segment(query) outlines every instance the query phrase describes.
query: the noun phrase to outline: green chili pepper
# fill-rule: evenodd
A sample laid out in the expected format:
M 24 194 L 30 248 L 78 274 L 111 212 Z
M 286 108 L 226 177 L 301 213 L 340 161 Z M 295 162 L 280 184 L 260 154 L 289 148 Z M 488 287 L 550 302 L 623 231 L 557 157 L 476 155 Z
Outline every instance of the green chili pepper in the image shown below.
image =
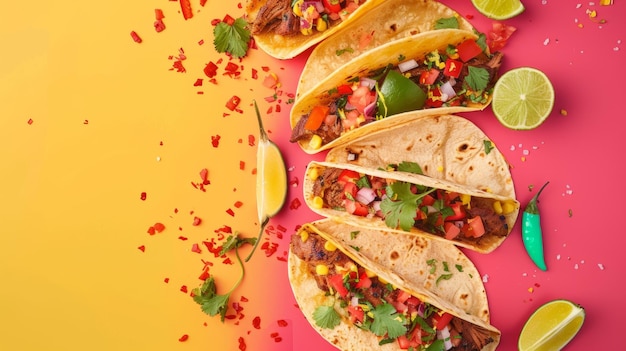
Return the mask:
M 524 210 L 522 217 L 522 238 L 526 250 L 532 260 L 541 270 L 546 271 L 547 269 L 544 258 L 544 254 L 539 212 L 537 204 L 538 202 L 538 197 L 549 182 L 546 182 L 539 191 L 529 202 Z

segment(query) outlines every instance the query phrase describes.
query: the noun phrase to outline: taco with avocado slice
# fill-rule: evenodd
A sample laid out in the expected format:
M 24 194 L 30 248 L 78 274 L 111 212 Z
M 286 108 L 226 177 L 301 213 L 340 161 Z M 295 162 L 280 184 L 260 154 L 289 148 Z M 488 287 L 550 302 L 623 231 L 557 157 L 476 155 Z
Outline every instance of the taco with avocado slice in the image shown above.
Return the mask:
M 395 40 L 419 34 L 427 31 L 450 28 L 474 31 L 473 26 L 463 17 L 459 15 L 456 11 L 437 1 L 427 0 L 386 0 L 383 5 L 365 13 L 354 19 L 352 23 L 339 29 L 332 37 L 322 41 L 313 49 L 307 59 L 311 63 L 304 66 L 297 86 L 296 97 L 313 88 L 321 79 L 331 74 L 344 64 L 374 48 Z
M 373 229 L 361 229 L 324 220 L 303 225 L 291 239 L 288 261 L 289 280 L 296 300 L 305 317 L 321 336 L 340 350 L 471 350 L 480 351 L 495 350 L 500 341 L 501 331 L 489 324 L 485 290 L 481 282 L 473 282 L 468 272 L 473 272 L 473 265 L 453 246 L 407 235 L 383 242 Z M 468 287 L 467 296 L 477 302 L 479 316 L 468 311 L 450 299 L 458 285 Z M 410 264 L 415 264 L 420 273 L 411 272 Z M 445 282 L 453 282 L 444 288 Z M 433 288 L 438 282 L 442 286 Z
M 291 111 L 290 120 L 292 131 L 290 141 L 299 144 L 304 151 L 311 154 L 344 144 L 361 136 L 408 122 L 417 115 L 413 111 L 419 111 L 419 115 L 437 115 L 484 109 L 491 102 L 491 93 L 497 79 L 502 57 L 500 52 L 491 54 L 481 38 L 473 32 L 456 29 L 443 29 L 426 32 L 394 41 L 377 47 L 350 61 L 322 80 L 313 88 L 297 98 Z M 314 61 L 306 64 L 315 65 Z
M 431 239 L 444 241 L 482 253 L 492 252 L 507 238 L 517 219 L 519 212 L 519 202 L 512 198 L 461 185 L 444 180 L 424 176 L 419 165 L 413 162 L 404 162 L 388 165 L 383 169 L 374 169 L 347 164 L 311 161 L 307 167 L 303 187 L 305 201 L 312 210 L 320 215 L 357 226 L 391 230 L 397 232 L 424 236 Z
M 343 34 L 336 36 L 340 31 L 346 29 L 350 32 L 354 30 L 367 33 L 368 37 L 364 38 L 359 50 L 374 46 L 407 35 L 444 26 L 471 29 L 469 23 L 446 6 L 436 1 L 428 0 L 293 0 L 248 0 L 246 4 L 246 17 L 250 24 L 250 30 L 255 39 L 256 45 L 273 57 L 280 59 L 292 58 L 330 37 L 335 37 L 334 41 L 339 44 L 345 39 Z M 443 18 L 444 22 L 434 23 Z

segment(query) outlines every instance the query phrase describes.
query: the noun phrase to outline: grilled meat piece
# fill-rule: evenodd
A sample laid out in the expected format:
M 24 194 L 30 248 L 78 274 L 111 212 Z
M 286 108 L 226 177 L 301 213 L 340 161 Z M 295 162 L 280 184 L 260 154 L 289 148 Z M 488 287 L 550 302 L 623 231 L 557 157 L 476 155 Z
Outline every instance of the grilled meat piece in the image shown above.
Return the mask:
M 459 344 L 455 346 L 454 350 L 465 351 L 479 351 L 485 347 L 485 345 L 494 341 L 487 330 L 481 327 L 466 321 L 459 318 L 453 318 L 450 325 L 451 329 L 451 336 L 458 332 L 463 336 Z
M 337 182 L 342 169 L 338 168 L 326 168 L 322 174 L 317 178 L 313 186 L 313 195 L 322 197 L 327 205 L 332 208 L 337 207 L 343 207 L 344 191 L 342 185 Z
M 485 228 L 485 232 L 498 236 L 503 237 L 508 235 L 508 226 L 504 216 L 498 214 L 493 210 L 492 201 L 487 199 L 476 197 L 472 197 L 470 204 L 470 209 L 467 210 L 469 217 L 480 216 L 483 222 Z
M 300 21 L 293 13 L 290 0 L 269 0 L 265 5 L 260 8 L 254 21 L 251 26 L 251 34 L 258 34 L 272 31 L 277 34 L 287 36 L 299 33 L 300 29 Z

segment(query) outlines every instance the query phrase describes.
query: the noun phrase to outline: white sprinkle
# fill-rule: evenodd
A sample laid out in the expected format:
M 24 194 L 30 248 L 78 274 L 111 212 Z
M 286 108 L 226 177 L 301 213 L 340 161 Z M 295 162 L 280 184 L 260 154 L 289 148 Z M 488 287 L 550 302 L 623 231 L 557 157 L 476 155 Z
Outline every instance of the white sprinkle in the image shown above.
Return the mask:
M 522 153 L 522 154 L 526 156 L 529 155 L 529 150 L 525 149 L 524 149 Z
M 560 260 L 561 256 L 560 254 L 557 254 L 556 259 L 559 260 Z
M 482 278 L 483 283 L 487 283 L 489 278 L 489 275 L 488 274 L 484 274 Z
M 617 46 L 612 49 L 615 51 L 619 51 L 619 46 L 618 48 Z
M 582 6 L 579 2 L 576 6 L 577 9 L 581 7 Z
M 522 276 L 526 277 L 528 275 L 525 271 L 523 274 L 522 272 Z
M 543 43 L 544 46 L 548 45 L 550 41 L 550 39 L 548 38 L 546 38 Z
M 599 263 L 597 264 L 600 270 L 604 270 L 604 265 L 601 263 Z
M 583 260 L 580 261 L 581 264 L 584 264 L 585 262 L 584 258 Z
M 510 150 L 513 151 L 517 148 L 513 145 L 511 145 Z
M 295 166 L 292 166 L 288 168 L 288 172 L 289 170 L 290 172 L 295 170 Z
M 156 159 L 157 162 L 160 162 L 161 160 L 160 156 L 157 156 Z
M 542 5 L 545 5 L 549 2 L 547 0 L 542 0 Z
M 578 264 L 575 264 L 574 267 L 575 270 L 578 270 L 579 266 Z
M 533 146 L 533 148 L 532 146 L 533 150 L 537 150 L 538 148 L 538 146 Z

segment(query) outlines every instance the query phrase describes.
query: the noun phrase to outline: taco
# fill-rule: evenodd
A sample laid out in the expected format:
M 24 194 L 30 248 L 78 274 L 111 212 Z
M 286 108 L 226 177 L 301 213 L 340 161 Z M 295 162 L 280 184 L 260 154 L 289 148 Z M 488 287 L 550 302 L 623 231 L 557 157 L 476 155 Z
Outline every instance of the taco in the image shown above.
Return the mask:
M 379 130 L 332 149 L 326 154 L 325 162 L 346 163 L 371 168 L 378 168 L 407 161 L 417 163 L 421 168 L 423 174 L 432 178 L 442 179 L 472 188 L 515 199 L 516 195 L 509 164 L 498 148 L 480 128 L 466 118 L 454 115 L 420 116 L 418 112 L 414 112 L 416 116 L 408 123 L 390 128 Z
M 466 282 L 468 275 L 458 266 L 448 266 L 438 260 L 444 258 L 464 265 L 465 260 L 456 261 L 460 256 L 450 253 L 450 245 L 444 250 L 432 251 L 416 249 L 412 246 L 430 242 L 423 238 L 412 244 L 410 237 L 400 241 L 403 245 L 395 246 L 390 243 L 375 242 L 371 245 L 369 239 L 375 240 L 370 234 L 362 229 L 355 235 L 353 228 L 342 225 L 335 228 L 332 223 L 325 221 L 303 225 L 291 239 L 288 261 L 289 280 L 296 300 L 305 317 L 321 336 L 341 350 L 399 350 L 403 349 L 458 350 L 496 350 L 502 333 L 487 321 L 465 311 L 450 301 L 421 286 L 422 280 L 411 280 L 394 269 L 404 267 L 405 272 L 411 271 L 409 266 L 400 264 L 390 267 L 372 257 L 380 255 L 393 261 L 419 263 L 417 269 L 432 270 L 432 266 L 439 266 L 439 270 L 449 268 L 449 279 L 461 283 Z M 484 289 L 480 287 L 478 291 L 470 291 L 470 295 L 484 298 Z M 343 245 L 354 235 L 360 246 Z M 455 285 L 449 285 L 445 290 L 455 290 Z M 379 252 L 391 248 L 392 253 Z M 427 260 L 428 254 L 434 254 L 433 258 Z
M 517 219 L 519 212 L 519 202 L 512 198 L 457 184 L 444 180 L 424 176 L 419 165 L 413 162 L 404 162 L 389 165 L 384 169 L 374 169 L 347 164 L 311 161 L 307 168 L 303 186 L 305 201 L 310 208 L 320 215 L 357 226 L 391 230 L 397 232 L 405 232 L 447 242 L 482 253 L 488 253 L 494 250 L 507 238 Z
M 346 26 L 363 14 L 385 2 L 384 0 L 347 0 L 343 1 L 335 0 L 248 0 L 246 4 L 246 15 L 250 25 L 250 30 L 258 47 L 273 57 L 280 59 L 288 59 L 296 56 L 331 35 L 342 27 Z
M 319 43 L 311 52 L 307 59 L 311 64 L 304 65 L 297 88 L 296 97 L 311 89 L 320 81 L 320 77 L 325 77 L 337 70 L 344 64 L 371 49 L 395 40 L 433 30 L 448 28 L 453 28 L 474 31 L 473 26 L 467 20 L 452 9 L 437 1 L 429 0 L 386 0 L 384 4 L 355 18 L 349 25 L 343 27 L 332 36 Z
M 336 71 L 320 81 L 315 87 L 296 98 L 289 117 L 292 130 L 290 141 L 297 142 L 306 153 L 314 153 L 337 146 L 376 131 L 405 123 L 416 116 L 415 111 L 422 115 L 436 115 L 484 109 L 491 101 L 493 86 L 496 82 L 503 55 L 499 52 L 491 54 L 481 38 L 472 32 L 458 29 L 439 29 L 396 40 L 373 49 L 343 65 Z M 314 61 L 306 64 L 315 65 Z

